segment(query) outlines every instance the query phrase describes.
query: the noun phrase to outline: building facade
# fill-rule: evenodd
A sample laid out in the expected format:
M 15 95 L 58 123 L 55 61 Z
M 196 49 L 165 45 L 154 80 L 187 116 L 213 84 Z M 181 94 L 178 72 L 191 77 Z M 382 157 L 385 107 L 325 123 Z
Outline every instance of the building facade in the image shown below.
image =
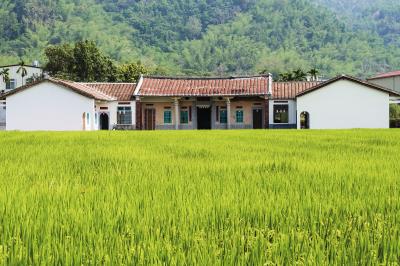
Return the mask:
M 43 69 L 37 66 L 29 65 L 24 66 L 28 74 L 24 77 L 21 76 L 21 72 L 19 73 L 18 74 L 19 65 L 8 65 L 6 66 L 0 66 L 0 72 L 6 69 L 7 70 L 8 69 L 9 80 L 8 82 L 4 82 L 3 77 L 0 77 L 0 92 L 6 93 L 12 90 L 25 85 L 29 79 L 40 77 L 43 75 Z
M 400 71 L 391 71 L 393 72 L 384 73 L 380 74 L 369 79 L 367 80 L 371 83 L 387 88 L 391 90 L 396 90 L 394 91 L 400 92 Z
M 269 127 L 270 110 L 268 97 L 271 93 L 272 85 L 272 76 L 265 76 L 242 77 L 222 78 L 188 78 L 166 77 L 141 77 L 135 92 L 136 100 L 136 128 L 145 130 L 168 129 L 260 129 Z
M 156 77 L 152 76 L 141 77 L 138 84 L 130 83 L 80 83 L 50 78 L 38 81 L 18 88 L 0 96 L 6 115 L 6 130 L 55 130 L 59 131 L 78 130 L 170 130 L 245 129 L 335 129 L 362 128 L 389 128 L 389 105 L 392 99 L 400 99 L 400 93 L 372 83 L 343 75 L 324 82 L 273 82 L 271 75 L 219 78 Z M 4 128 L 4 124 L 0 124 L 0 128 Z
M 135 84 L 127 84 L 79 83 L 49 78 L 20 87 L 1 96 L 0 99 L 6 100 L 6 130 L 36 131 L 90 131 L 103 129 L 108 130 L 116 128 L 123 129 L 131 129 L 135 128 L 134 119 L 134 112 L 128 111 L 130 106 L 135 106 L 134 101 L 130 100 L 133 94 L 135 88 Z
M 298 94 L 296 98 L 297 102 L 298 128 L 323 129 L 332 129 L 375 128 L 389 128 L 389 111 L 390 97 L 398 95 L 398 93 L 376 85 L 348 76 L 341 76 L 336 78 Z
M 0 66 L 0 74 L 5 70 L 7 71 L 9 80 L 6 83 L 2 74 L 0 77 L 0 95 L 8 92 L 26 84 L 27 80 L 38 77 L 40 77 L 43 75 L 43 71 L 40 67 L 36 66 L 25 66 L 26 72 L 27 70 L 27 74 L 23 79 L 20 73 L 22 72 L 18 73 L 19 65 L 9 65 L 5 66 Z M 4 130 L 6 123 L 6 106 L 5 101 L 0 101 L 0 130 Z

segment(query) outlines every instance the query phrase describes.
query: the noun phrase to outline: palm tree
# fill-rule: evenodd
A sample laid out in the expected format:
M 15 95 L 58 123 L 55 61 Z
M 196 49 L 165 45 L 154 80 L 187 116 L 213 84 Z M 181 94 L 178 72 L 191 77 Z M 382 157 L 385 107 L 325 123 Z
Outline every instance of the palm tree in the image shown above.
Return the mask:
M 9 74 L 9 70 L 7 67 L 5 70 L 4 68 L 1 72 L 0 70 L 0 76 L 2 76 L 2 79 L 4 83 L 8 83 L 10 81 Z
M 293 70 L 294 78 L 297 81 L 302 81 L 306 80 L 307 76 L 307 73 L 306 73 L 301 69 L 300 68 L 298 69 L 294 71 Z
M 311 77 L 312 81 L 316 81 L 318 80 L 318 76 L 319 72 L 316 68 L 312 68 L 308 73 Z
M 27 70 L 25 66 L 25 62 L 22 60 L 19 65 L 19 67 L 17 71 L 18 74 L 21 74 L 22 80 L 22 87 L 24 84 L 24 77 L 27 76 L 28 72 L 27 74 Z

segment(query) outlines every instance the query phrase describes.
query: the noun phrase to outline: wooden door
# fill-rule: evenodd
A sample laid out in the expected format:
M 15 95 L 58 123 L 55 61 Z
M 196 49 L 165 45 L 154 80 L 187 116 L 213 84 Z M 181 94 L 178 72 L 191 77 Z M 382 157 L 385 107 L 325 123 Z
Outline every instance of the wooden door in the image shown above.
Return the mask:
M 147 130 L 155 130 L 155 109 L 145 109 L 144 122 L 144 129 Z
M 253 109 L 253 129 L 260 129 L 264 128 L 262 126 L 262 117 L 263 117 L 262 113 L 262 109 Z

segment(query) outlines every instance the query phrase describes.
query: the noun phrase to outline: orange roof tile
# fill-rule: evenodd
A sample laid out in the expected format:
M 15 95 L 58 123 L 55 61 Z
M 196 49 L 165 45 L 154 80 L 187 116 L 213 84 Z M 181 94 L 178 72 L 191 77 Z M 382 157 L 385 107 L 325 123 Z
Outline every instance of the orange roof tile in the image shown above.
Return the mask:
M 5 99 L 9 96 L 13 95 L 20 92 L 33 87 L 44 82 L 51 82 L 51 83 L 60 85 L 73 91 L 81 95 L 98 100 L 107 101 L 111 101 L 116 100 L 115 98 L 95 89 L 76 82 L 63 80 L 52 78 L 48 78 L 46 79 L 40 80 L 36 82 L 22 86 L 9 92 L 2 95 L 1 95 L 0 99 Z
M 119 101 L 131 101 L 136 87 L 136 83 L 80 83 L 82 84 L 89 87 L 96 89 L 96 90 L 108 95 L 111 96 Z
M 273 82 L 273 86 L 272 95 L 273 99 L 294 99 L 298 93 L 300 93 L 320 84 L 321 82 L 296 81 L 295 81 L 291 82 Z
M 225 96 L 256 95 L 268 95 L 268 86 L 269 76 L 250 76 L 248 77 L 213 78 L 190 78 L 168 77 L 143 77 L 141 84 L 136 93 L 140 96 Z
M 396 71 L 395 71 L 384 73 L 382 73 L 378 75 L 368 79 L 369 80 L 377 79 L 386 78 L 400 76 L 400 70 Z

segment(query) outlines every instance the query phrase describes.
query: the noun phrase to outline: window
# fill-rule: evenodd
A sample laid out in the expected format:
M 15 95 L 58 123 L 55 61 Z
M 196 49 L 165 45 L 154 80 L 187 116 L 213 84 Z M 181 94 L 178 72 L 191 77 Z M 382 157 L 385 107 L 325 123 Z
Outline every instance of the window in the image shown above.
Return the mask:
M 183 124 L 188 124 L 189 118 L 189 112 L 186 110 L 181 110 L 180 115 L 180 123 Z
M 90 125 L 90 115 L 88 112 L 86 115 L 86 119 L 87 125 Z
M 98 123 L 98 115 L 99 114 L 95 113 L 95 125 L 99 124 Z
M 122 125 L 131 125 L 132 123 L 132 111 L 130 106 L 126 106 L 124 107 L 118 107 L 117 118 L 117 124 Z
M 239 123 L 243 123 L 244 117 L 244 111 L 242 110 L 236 110 L 236 122 Z
M 227 110 L 225 109 L 221 109 L 219 113 L 219 118 L 221 119 L 219 119 L 221 124 L 226 124 L 227 122 Z
M 16 88 L 16 80 L 14 79 L 10 79 L 6 84 L 6 90 L 12 90 Z
M 283 123 L 289 123 L 289 109 L 288 105 L 274 105 L 274 123 L 278 124 Z
M 164 124 L 171 124 L 172 122 L 172 111 L 170 110 L 164 110 Z

